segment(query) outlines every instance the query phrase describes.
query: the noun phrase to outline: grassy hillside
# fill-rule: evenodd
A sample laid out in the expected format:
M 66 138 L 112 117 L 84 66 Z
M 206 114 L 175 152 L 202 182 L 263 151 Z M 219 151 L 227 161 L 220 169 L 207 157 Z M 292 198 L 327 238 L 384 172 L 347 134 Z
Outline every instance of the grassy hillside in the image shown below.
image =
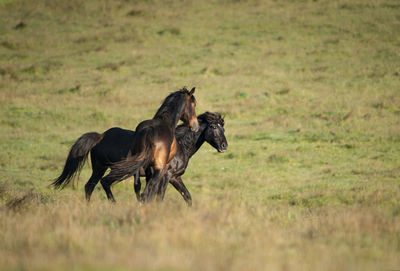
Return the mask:
M 400 5 L 396 0 L 368 1 L 361 0 L 313 1 L 216 1 L 162 1 L 0 0 L 0 270 L 332 270 L 394 270 L 400 267 Z M 60 173 L 70 147 L 81 134 L 91 131 L 102 132 L 113 126 L 134 129 L 138 122 L 153 116 L 164 97 L 183 86 L 196 86 L 197 112 L 211 111 L 224 113 L 229 150 L 221 155 L 208 145 L 203 147 L 192 159 L 183 179 L 192 194 L 194 207 L 188 209 L 179 194 L 170 186 L 164 202 L 140 207 L 134 197 L 132 182 L 126 181 L 113 186 L 117 204 L 108 204 L 103 189 L 95 189 L 89 206 L 84 200 L 83 186 L 92 171 L 86 166 L 75 186 L 59 191 L 48 189 L 48 183 Z

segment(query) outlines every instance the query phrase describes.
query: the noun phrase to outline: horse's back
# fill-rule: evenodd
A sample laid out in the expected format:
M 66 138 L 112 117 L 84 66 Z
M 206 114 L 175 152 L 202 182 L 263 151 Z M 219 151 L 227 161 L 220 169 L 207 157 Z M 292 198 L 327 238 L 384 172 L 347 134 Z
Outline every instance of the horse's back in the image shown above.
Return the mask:
M 123 158 L 127 156 L 129 151 L 132 150 L 134 143 L 135 132 L 131 130 L 128 130 L 117 127 L 114 127 L 103 133 L 103 138 L 92 150 L 92 156 L 96 156 L 96 159 L 104 164 L 108 165 L 119 161 Z
M 173 135 L 173 134 L 170 128 L 166 122 L 159 119 L 149 119 L 151 120 L 146 120 L 141 122 L 136 128 L 136 137 L 138 140 L 151 137 L 155 140 L 157 139 L 171 141 L 170 144 L 172 143 Z
M 113 140 L 116 138 L 124 138 L 126 139 L 130 137 L 133 137 L 135 133 L 135 131 L 124 129 L 123 129 L 119 127 L 114 127 L 109 129 L 103 133 L 103 138 L 108 138 Z

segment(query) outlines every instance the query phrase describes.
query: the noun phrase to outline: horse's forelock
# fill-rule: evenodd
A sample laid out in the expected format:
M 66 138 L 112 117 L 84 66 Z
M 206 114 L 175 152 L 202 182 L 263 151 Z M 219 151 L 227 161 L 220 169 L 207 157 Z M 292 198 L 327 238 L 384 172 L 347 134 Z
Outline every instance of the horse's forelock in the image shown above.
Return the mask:
M 199 117 L 197 118 L 204 121 L 208 123 L 209 124 L 219 124 L 222 126 L 224 126 L 224 119 L 220 113 L 216 112 L 217 113 L 206 112 L 202 114 L 196 117 Z

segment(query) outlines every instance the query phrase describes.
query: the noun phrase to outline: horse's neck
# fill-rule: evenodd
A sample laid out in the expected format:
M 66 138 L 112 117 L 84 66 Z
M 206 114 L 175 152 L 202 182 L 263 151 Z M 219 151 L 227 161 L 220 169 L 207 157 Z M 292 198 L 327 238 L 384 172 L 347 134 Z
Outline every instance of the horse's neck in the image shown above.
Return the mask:
M 185 127 L 187 129 L 183 136 L 182 137 L 178 139 L 178 144 L 182 146 L 182 149 L 188 157 L 189 158 L 195 154 L 205 141 L 204 135 L 203 133 L 206 127 L 206 124 L 200 124 L 197 132 L 191 132 L 189 128 Z
M 157 113 L 154 117 L 154 119 L 158 119 L 162 120 L 167 123 L 171 128 L 171 129 L 175 131 L 175 128 L 180 119 L 181 115 L 181 112 L 172 112 L 171 114 L 171 111 L 163 111 L 165 112 Z M 175 109 L 174 111 L 176 111 Z

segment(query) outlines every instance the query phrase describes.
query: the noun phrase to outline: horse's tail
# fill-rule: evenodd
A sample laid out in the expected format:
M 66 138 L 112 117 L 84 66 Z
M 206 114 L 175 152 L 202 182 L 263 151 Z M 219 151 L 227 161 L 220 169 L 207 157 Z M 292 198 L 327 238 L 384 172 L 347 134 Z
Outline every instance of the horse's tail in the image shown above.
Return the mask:
M 141 144 L 141 151 L 133 155 L 129 155 L 124 159 L 112 165 L 110 174 L 108 176 L 113 179 L 117 181 L 121 181 L 125 179 L 138 173 L 141 168 L 146 168 L 150 163 L 152 159 L 152 154 L 153 146 L 151 142 L 153 141 L 152 138 L 153 137 L 151 133 L 146 133 L 140 142 L 136 141 L 135 144 Z
M 87 159 L 89 153 L 91 149 L 99 143 L 103 137 L 103 135 L 95 132 L 91 132 L 82 135 L 73 145 L 70 150 L 62 172 L 60 176 L 51 183 L 52 186 L 57 189 L 60 188 L 64 188 L 81 170 Z

